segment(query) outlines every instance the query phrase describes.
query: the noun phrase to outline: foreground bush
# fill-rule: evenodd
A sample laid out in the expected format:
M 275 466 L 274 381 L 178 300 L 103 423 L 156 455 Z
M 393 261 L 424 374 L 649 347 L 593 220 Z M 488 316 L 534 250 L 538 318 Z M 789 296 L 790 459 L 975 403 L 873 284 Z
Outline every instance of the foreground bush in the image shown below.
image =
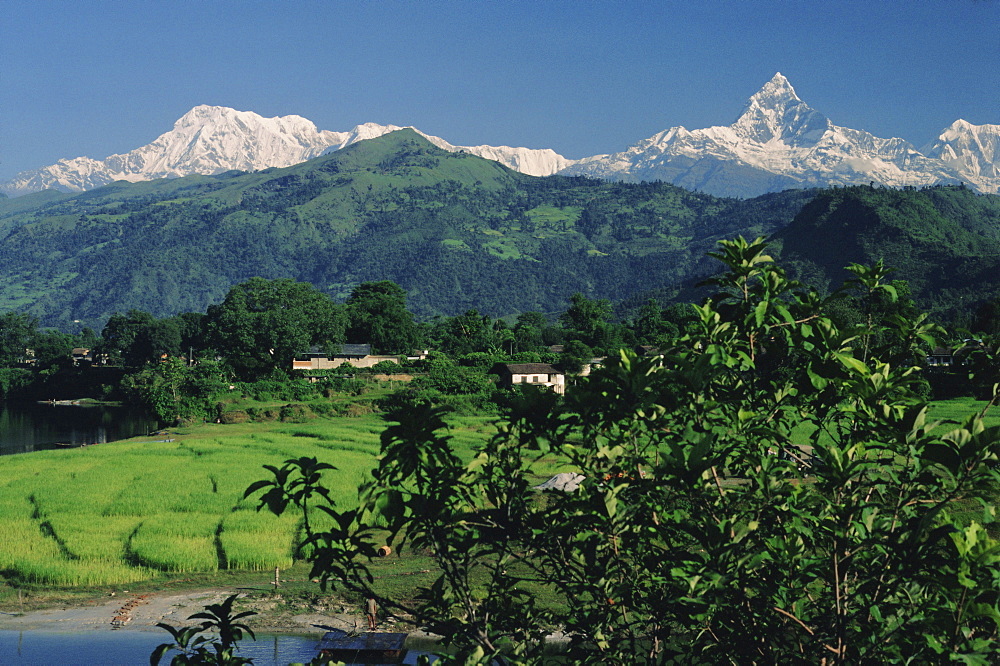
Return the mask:
M 916 361 L 935 330 L 921 317 L 882 318 L 872 307 L 863 323 L 839 329 L 824 313 L 824 301 L 787 279 L 764 252 L 763 242 L 724 242 L 718 255 L 729 272 L 712 281 L 719 293 L 697 310 L 697 321 L 658 358 L 641 359 L 625 352 L 561 399 L 549 393 L 525 394 L 507 406 L 497 435 L 465 463 L 442 428 L 441 411 L 418 405 L 397 415 L 400 422 L 382 433 L 382 459 L 361 491 L 361 508 L 342 512 L 328 500 L 320 482 L 324 466 L 300 457 L 274 469 L 275 480 L 253 484 L 247 494 L 266 489 L 261 502 L 273 511 L 320 504 L 332 515 L 334 527 L 310 533 L 314 575 L 360 594 L 377 596 L 365 559 L 375 556 L 377 525 L 388 526 L 396 545 L 431 552 L 441 566 L 439 578 L 413 606 L 379 597 L 380 606 L 412 617 L 456 649 L 447 659 L 463 663 L 541 663 L 547 629 L 560 626 L 569 635 L 568 663 L 790 663 L 817 664 L 995 662 L 1000 658 L 1000 546 L 988 533 L 998 527 L 992 505 L 1000 479 L 1000 433 L 975 414 L 962 424 L 928 424 Z M 529 465 L 540 455 L 578 473 L 577 490 L 534 491 Z M 859 302 L 873 304 L 896 296 L 881 267 L 851 266 Z M 555 589 L 567 602 L 563 610 L 543 612 L 532 591 Z

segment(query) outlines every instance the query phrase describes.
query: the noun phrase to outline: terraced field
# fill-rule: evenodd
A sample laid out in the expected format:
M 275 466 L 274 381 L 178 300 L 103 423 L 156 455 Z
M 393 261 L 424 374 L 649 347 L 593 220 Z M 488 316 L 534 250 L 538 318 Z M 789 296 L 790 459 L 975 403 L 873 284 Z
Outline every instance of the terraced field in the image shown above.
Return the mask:
M 208 572 L 224 569 L 263 570 L 290 566 L 301 535 L 298 516 L 257 513 L 255 500 L 242 499 L 248 485 L 267 476 L 261 465 L 280 465 L 285 459 L 311 455 L 338 468 L 324 477 L 339 506 L 351 506 L 356 500 L 356 488 L 373 467 L 385 421 L 373 416 L 315 421 L 307 424 L 271 424 L 211 425 L 173 434 L 174 442 L 126 441 L 70 450 L 37 452 L 0 457 L 0 571 L 9 581 L 57 586 L 85 586 L 122 584 L 152 578 L 163 572 Z M 455 444 L 468 449 L 491 431 L 484 419 L 466 419 L 455 424 Z

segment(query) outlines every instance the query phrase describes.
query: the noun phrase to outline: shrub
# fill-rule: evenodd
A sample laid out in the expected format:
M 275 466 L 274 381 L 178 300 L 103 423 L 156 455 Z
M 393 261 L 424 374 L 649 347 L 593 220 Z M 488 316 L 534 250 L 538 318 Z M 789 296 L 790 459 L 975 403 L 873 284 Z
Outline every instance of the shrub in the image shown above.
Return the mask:
M 219 418 L 222 424 L 231 424 L 244 423 L 248 422 L 250 418 L 247 412 L 243 410 L 230 410 L 222 413 Z

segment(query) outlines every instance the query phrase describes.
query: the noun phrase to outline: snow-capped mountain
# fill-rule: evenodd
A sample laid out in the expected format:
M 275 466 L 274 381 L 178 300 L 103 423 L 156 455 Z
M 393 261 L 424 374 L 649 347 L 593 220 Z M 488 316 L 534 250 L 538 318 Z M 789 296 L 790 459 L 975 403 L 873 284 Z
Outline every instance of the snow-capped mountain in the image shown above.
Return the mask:
M 273 166 L 289 166 L 320 155 L 329 145 L 346 141 L 349 134 L 317 130 L 312 122 L 299 116 L 264 118 L 252 112 L 243 112 L 224 107 L 202 105 L 192 109 L 177 121 L 172 129 L 147 145 L 124 154 L 111 155 L 102 161 L 84 157 L 60 161 L 48 167 L 21 173 L 1 187 L 7 194 L 15 195 L 50 188 L 71 191 L 89 190 L 117 180 L 138 181 L 195 174 L 214 174 L 234 169 L 250 171 Z
M 964 179 L 983 192 L 994 193 L 1000 192 L 1000 125 L 990 124 L 974 125 L 960 118 L 943 131 L 937 139 L 923 148 L 922 152 L 927 156 L 939 159 L 953 169 Z
M 530 175 L 543 176 L 557 173 L 626 181 L 661 180 L 718 195 L 747 197 L 788 188 L 877 183 L 893 187 L 965 182 L 984 193 L 1000 193 L 1000 125 L 974 125 L 959 119 L 920 151 L 903 139 L 877 137 L 865 131 L 841 127 L 802 101 L 784 76 L 778 73 L 750 98 L 734 124 L 690 130 L 678 125 L 617 153 L 570 160 L 551 150 L 493 146 L 459 146 L 411 127 L 443 150 L 469 152 Z M 51 166 L 18 174 L 14 179 L 0 185 L 0 191 L 13 196 L 48 188 L 70 191 L 88 190 L 117 180 L 139 181 L 157 178 L 287 166 L 397 130 L 400 126 L 366 123 L 344 132 L 318 130 L 312 122 L 299 116 L 264 118 L 254 113 L 215 106 L 197 106 L 177 121 L 173 129 L 146 146 L 101 160 L 84 157 L 62 160 Z
M 86 157 L 61 160 L 53 165 L 36 170 L 23 172 L 7 183 L 0 184 L 0 191 L 15 196 L 49 188 L 72 192 L 93 189 L 117 180 L 139 181 L 196 174 L 216 174 L 231 170 L 253 171 L 265 168 L 290 166 L 359 141 L 374 138 L 402 128 L 394 125 L 362 124 L 347 132 L 321 131 L 310 121 L 295 115 L 265 119 L 255 113 L 225 107 L 201 105 L 194 108 L 179 119 L 171 130 L 163 134 L 150 144 L 124 154 L 115 154 L 101 161 Z M 431 142 L 448 151 L 462 150 L 500 162 L 516 170 L 533 175 L 550 175 L 569 165 L 570 161 L 550 150 L 485 146 L 461 147 L 422 133 Z
M 750 196 L 791 187 L 801 187 L 877 183 L 892 186 L 921 185 L 960 181 L 960 173 L 951 165 L 924 155 L 905 140 L 895 138 L 883 139 L 864 131 L 840 127 L 801 100 L 785 77 L 778 72 L 761 90 L 751 97 L 742 113 L 732 125 L 689 130 L 683 127 L 674 127 L 635 144 L 623 152 L 585 158 L 561 172 L 632 181 L 658 179 L 719 195 Z M 967 155 L 963 144 L 955 146 L 958 155 Z

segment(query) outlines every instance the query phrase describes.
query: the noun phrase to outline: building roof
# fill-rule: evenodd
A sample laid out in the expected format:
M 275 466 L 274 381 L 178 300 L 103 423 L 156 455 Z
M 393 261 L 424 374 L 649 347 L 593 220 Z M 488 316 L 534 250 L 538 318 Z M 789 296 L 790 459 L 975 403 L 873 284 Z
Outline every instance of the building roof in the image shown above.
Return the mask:
M 497 372 L 501 369 L 511 374 L 564 374 L 550 364 L 542 363 L 500 363 L 493 367 L 493 372 Z
M 358 356 L 362 357 L 371 354 L 371 344 L 342 344 L 338 353 L 334 354 L 336 356 Z
M 341 344 L 338 351 L 332 354 L 328 354 L 325 350 L 315 345 L 310 348 L 308 352 L 298 355 L 303 358 L 314 357 L 330 358 L 333 357 L 364 357 L 371 354 L 371 344 Z

